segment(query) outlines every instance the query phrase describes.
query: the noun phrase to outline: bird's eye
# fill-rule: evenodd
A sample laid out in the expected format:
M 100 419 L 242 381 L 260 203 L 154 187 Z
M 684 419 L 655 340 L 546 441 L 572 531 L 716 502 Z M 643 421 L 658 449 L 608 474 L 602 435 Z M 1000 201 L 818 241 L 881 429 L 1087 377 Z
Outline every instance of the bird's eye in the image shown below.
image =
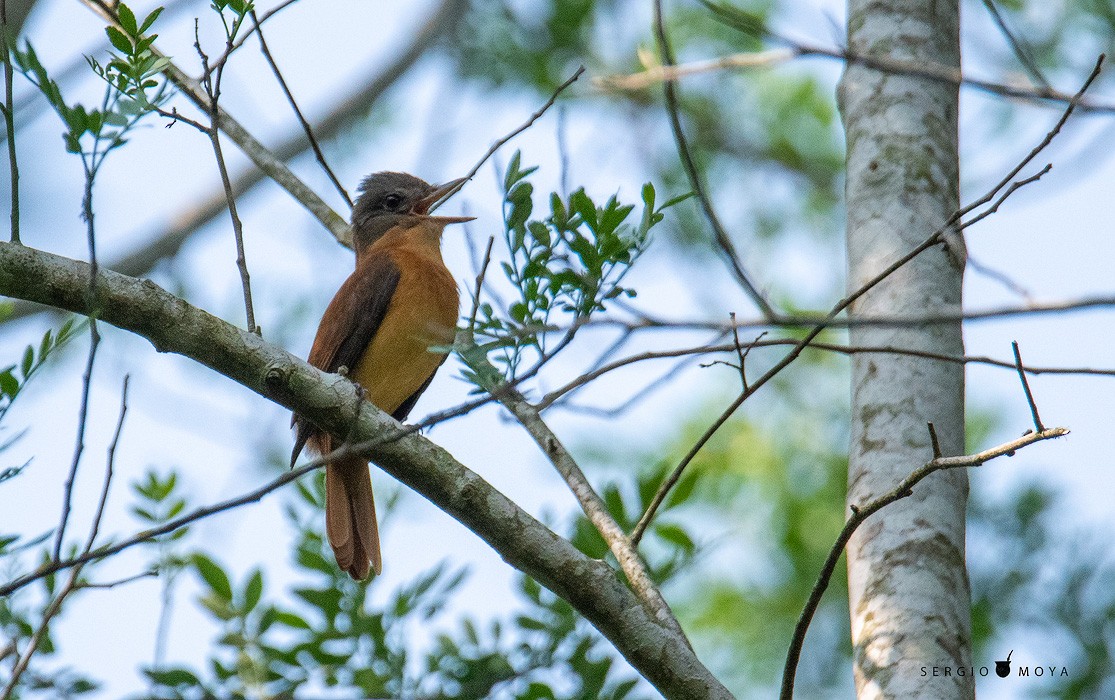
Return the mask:
M 401 203 L 403 199 L 401 195 L 392 193 L 386 196 L 384 201 L 389 209 L 396 209 Z

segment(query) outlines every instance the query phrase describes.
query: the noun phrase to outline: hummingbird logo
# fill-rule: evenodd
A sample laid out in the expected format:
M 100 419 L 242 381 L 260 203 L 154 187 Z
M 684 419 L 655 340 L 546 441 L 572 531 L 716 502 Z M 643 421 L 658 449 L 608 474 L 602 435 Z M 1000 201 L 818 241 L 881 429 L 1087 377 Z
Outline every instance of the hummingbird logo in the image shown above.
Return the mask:
M 1004 678 L 1008 676 L 1010 672 L 1010 660 L 1013 650 L 1010 651 L 1006 660 L 998 661 L 995 662 L 995 671 L 997 676 Z

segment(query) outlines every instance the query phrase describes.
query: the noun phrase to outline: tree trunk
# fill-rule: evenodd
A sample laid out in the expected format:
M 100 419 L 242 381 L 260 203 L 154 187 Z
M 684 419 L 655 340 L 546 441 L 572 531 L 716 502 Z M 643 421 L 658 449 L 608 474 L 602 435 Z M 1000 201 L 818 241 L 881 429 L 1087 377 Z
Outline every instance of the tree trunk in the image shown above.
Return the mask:
M 863 525 L 847 547 L 855 681 L 859 698 L 974 697 L 970 647 L 970 595 L 965 563 L 965 512 L 968 484 L 964 470 L 951 470 L 930 476 L 910 497 L 886 508 Z M 889 74 L 850 62 L 840 83 L 840 105 L 847 138 L 847 240 L 850 290 L 856 289 L 941 226 L 958 207 L 957 85 L 923 78 Z M 855 506 L 893 489 L 905 475 L 934 456 L 926 422 L 934 423 L 945 456 L 964 453 L 964 378 L 962 365 L 893 355 L 859 355 L 852 360 L 852 419 L 848 503 Z M 959 68 L 959 10 L 957 1 L 849 0 L 848 47 L 855 54 Z M 853 316 L 894 315 L 960 308 L 964 245 L 956 233 L 953 247 L 928 250 L 859 300 L 850 311 Z M 954 323 L 915 327 L 852 327 L 853 345 L 897 346 L 957 355 L 963 352 L 961 324 Z

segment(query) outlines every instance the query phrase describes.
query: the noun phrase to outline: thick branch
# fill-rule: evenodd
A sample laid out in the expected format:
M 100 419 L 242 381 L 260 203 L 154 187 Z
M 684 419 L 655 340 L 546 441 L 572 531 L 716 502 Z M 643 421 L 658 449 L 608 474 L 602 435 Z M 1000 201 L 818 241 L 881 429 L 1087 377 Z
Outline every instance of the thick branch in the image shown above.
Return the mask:
M 421 494 L 484 539 L 512 565 L 531 576 L 567 601 L 604 634 L 640 673 L 668 698 L 730 698 L 730 694 L 698 660 L 682 636 L 662 625 L 606 564 L 585 556 L 435 444 L 416 433 L 378 445 L 369 455 L 380 467 Z M 291 354 L 186 303 L 152 283 L 101 270 L 97 283 L 96 307 L 104 321 L 148 339 L 158 351 L 179 353 L 310 419 L 324 429 L 362 442 L 399 428 L 397 423 L 367 402 L 358 402 L 353 383 L 339 376 L 324 374 Z M 87 313 L 89 268 L 86 264 L 10 243 L 0 243 L 0 293 L 80 313 Z

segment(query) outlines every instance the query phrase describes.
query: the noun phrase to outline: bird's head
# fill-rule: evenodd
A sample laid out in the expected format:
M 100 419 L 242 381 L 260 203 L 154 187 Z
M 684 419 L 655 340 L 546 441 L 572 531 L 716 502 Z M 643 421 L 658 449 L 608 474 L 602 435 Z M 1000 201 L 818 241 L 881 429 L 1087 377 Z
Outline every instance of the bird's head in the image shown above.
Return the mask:
M 468 178 L 461 178 L 439 185 L 432 185 L 408 173 L 384 171 L 372 174 L 364 179 L 359 188 L 360 194 L 355 203 L 352 216 L 352 222 L 358 249 L 372 244 L 391 228 L 407 217 L 421 217 L 441 224 L 460 223 L 472 220 L 472 217 L 432 216 L 428 211 L 452 195 Z

